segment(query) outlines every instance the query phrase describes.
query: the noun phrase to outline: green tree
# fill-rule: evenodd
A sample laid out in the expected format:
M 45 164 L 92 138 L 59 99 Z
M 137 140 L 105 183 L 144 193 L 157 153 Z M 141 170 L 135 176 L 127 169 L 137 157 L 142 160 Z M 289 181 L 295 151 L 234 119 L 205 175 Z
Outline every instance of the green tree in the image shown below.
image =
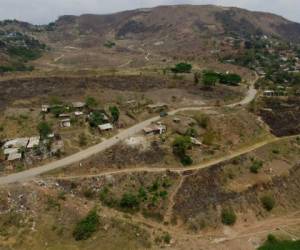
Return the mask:
M 120 113 L 119 109 L 115 106 L 111 106 L 109 109 L 114 123 L 118 122 L 120 114 Z
M 42 138 L 46 138 L 48 135 L 52 133 L 52 131 L 51 127 L 47 122 L 43 121 L 38 124 L 38 129 L 39 133 Z
M 216 85 L 216 84 L 219 80 L 219 74 L 213 71 L 204 71 L 202 75 L 202 82 L 204 86 L 211 88 L 211 87 Z
M 90 114 L 89 123 L 91 127 L 97 127 L 99 125 L 103 124 L 104 120 L 104 114 L 100 111 L 95 111 Z

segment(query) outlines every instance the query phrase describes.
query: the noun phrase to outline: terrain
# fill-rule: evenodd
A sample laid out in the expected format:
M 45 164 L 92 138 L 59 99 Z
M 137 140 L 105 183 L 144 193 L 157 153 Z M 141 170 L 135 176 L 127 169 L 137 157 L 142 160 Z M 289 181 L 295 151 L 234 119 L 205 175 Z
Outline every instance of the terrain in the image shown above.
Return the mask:
M 249 40 L 255 35 L 273 37 L 279 40 L 299 42 L 300 38 L 300 26 L 281 17 L 268 13 L 252 12 L 236 8 L 226 8 L 209 5 L 205 6 L 198 6 L 180 5 L 178 6 L 163 6 L 150 9 L 141 9 L 113 14 L 103 15 L 62 16 L 56 21 L 45 26 L 38 26 L 16 21 L 2 21 L 0 26 L 3 31 L 3 40 L 4 46 L 2 50 L 3 58 L 13 58 L 9 51 L 10 43 L 6 41 L 8 37 L 14 37 L 17 30 L 22 36 L 28 36 L 46 45 L 48 49 L 44 51 L 41 58 L 31 64 L 35 67 L 46 70 L 66 70 L 108 68 L 106 69 L 139 68 L 145 67 L 150 68 L 167 67 L 177 59 L 194 61 L 201 65 L 208 65 L 235 51 L 238 45 L 242 45 L 240 49 L 244 50 L 244 42 Z M 14 45 L 18 49 L 22 48 L 28 50 L 30 46 L 21 43 Z
M 284 244 L 298 247 L 300 236 L 300 126 L 299 98 L 300 84 L 300 25 L 273 14 L 209 5 L 198 6 L 178 5 L 136 10 L 104 15 L 63 16 L 49 25 L 34 25 L 15 20 L 0 21 L 0 249 L 174 249 L 212 249 L 253 250 L 263 246 Z

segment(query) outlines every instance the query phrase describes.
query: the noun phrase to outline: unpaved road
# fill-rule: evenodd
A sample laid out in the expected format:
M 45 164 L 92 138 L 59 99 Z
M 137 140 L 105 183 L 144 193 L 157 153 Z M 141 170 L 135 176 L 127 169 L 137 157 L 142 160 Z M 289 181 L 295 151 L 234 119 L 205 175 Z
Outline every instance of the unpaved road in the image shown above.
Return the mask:
M 101 173 L 92 175 L 65 176 L 53 177 L 56 179 L 75 179 L 88 178 L 105 176 L 107 175 L 122 174 L 126 173 L 127 174 L 139 172 L 162 172 L 169 171 L 181 174 L 185 172 L 190 171 L 198 170 L 210 167 L 223 162 L 228 161 L 242 155 L 249 153 L 266 145 L 276 142 L 298 137 L 300 135 L 294 135 L 296 136 L 291 136 L 279 138 L 275 137 L 263 141 L 244 148 L 242 148 L 225 156 L 215 159 L 196 165 L 188 167 L 180 168 L 158 168 L 144 167 L 124 169 L 119 170 L 105 171 Z
M 79 162 L 88 158 L 109 148 L 119 143 L 123 140 L 133 136 L 138 133 L 142 131 L 144 127 L 149 126 L 151 123 L 156 122 L 161 119 L 158 115 L 135 125 L 129 128 L 119 132 L 117 135 L 98 144 L 79 152 L 57 161 L 38 167 L 34 168 L 21 172 L 13 174 L 6 176 L 0 177 L 0 185 L 4 185 L 17 182 L 21 182 L 26 181 L 40 175 L 56 169 L 65 167 L 72 164 Z M 254 88 L 254 85 L 257 80 L 257 77 L 251 84 L 245 98 L 241 101 L 235 104 L 227 105 L 227 107 L 233 107 L 241 105 L 245 105 L 251 102 L 255 97 L 257 92 Z M 215 107 L 188 107 L 179 109 L 169 112 L 170 115 L 173 115 L 179 112 L 191 110 L 198 110 L 196 111 L 207 110 Z

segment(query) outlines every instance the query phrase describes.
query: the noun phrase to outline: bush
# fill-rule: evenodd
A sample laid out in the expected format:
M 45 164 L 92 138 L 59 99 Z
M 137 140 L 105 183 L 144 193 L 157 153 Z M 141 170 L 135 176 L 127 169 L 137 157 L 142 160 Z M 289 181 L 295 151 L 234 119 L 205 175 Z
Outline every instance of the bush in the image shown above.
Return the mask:
M 250 172 L 253 173 L 257 174 L 259 171 L 263 166 L 263 162 L 261 161 L 259 161 L 255 160 L 250 167 Z
M 91 237 L 93 233 L 97 230 L 99 223 L 99 217 L 97 214 L 96 210 L 94 209 L 95 210 L 90 211 L 86 217 L 85 218 L 78 222 L 73 232 L 73 236 L 77 241 L 81 240 L 85 240 Z
M 177 156 L 181 158 L 185 156 L 186 154 L 186 150 L 191 147 L 192 143 L 191 142 L 191 138 L 188 136 L 177 136 L 174 141 L 173 144 L 173 153 Z
M 222 222 L 223 224 L 228 225 L 234 225 L 236 221 L 237 218 L 235 212 L 231 209 L 223 209 L 221 214 Z
M 242 80 L 242 79 L 239 75 L 235 74 L 220 74 L 219 79 L 220 77 L 220 83 L 228 85 L 232 85 L 235 86 L 239 85 L 239 84 Z
M 267 196 L 263 196 L 261 199 L 262 204 L 264 208 L 268 211 L 270 211 L 274 208 L 275 204 L 275 199 L 271 196 L 265 195 Z
M 180 63 L 178 64 L 173 68 L 170 70 L 174 73 L 190 73 L 192 69 L 192 65 L 187 63 Z
M 122 198 L 120 202 L 120 207 L 124 209 L 135 210 L 139 209 L 140 202 L 137 196 L 130 193 L 125 193 L 122 197 Z
M 300 240 L 296 241 L 282 240 L 282 241 L 277 239 L 274 235 L 268 235 L 268 239 L 267 240 L 262 246 L 257 249 L 260 250 L 299 250 L 300 248 Z
M 193 160 L 190 156 L 186 155 L 182 157 L 181 156 L 180 163 L 181 161 L 182 165 L 187 166 L 189 166 L 193 164 Z

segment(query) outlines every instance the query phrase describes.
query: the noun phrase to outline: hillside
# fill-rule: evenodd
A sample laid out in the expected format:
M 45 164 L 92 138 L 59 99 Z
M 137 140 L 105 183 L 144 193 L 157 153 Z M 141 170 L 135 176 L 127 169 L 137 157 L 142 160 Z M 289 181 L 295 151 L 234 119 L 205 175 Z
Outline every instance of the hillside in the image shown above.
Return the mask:
M 241 44 L 254 37 L 263 35 L 273 37 L 279 40 L 298 43 L 300 39 L 300 24 L 289 21 L 279 16 L 267 13 L 249 11 L 237 8 L 227 8 L 210 5 L 196 6 L 184 5 L 176 6 L 162 6 L 150 9 L 141 9 L 105 15 L 95 15 L 87 14 L 79 16 L 62 16 L 56 21 L 46 26 L 35 26 L 21 22 L 17 25 L 23 32 L 36 38 L 50 47 L 52 50 L 34 65 L 38 67 L 48 66 L 59 67 L 83 67 L 87 68 L 104 67 L 140 67 L 150 65 L 159 65 L 163 63 L 181 59 L 193 61 L 214 61 L 220 56 L 233 52 L 237 43 Z

